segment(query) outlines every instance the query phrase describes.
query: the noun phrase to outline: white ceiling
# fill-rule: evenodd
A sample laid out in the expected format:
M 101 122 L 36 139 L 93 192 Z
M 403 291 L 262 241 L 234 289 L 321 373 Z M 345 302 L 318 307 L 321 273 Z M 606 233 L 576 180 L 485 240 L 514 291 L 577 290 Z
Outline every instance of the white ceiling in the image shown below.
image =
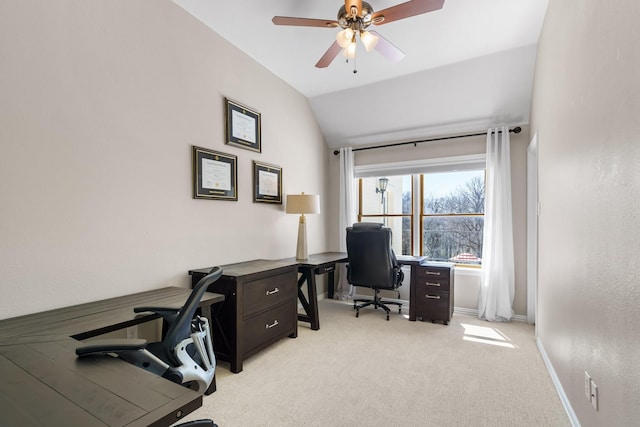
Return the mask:
M 356 59 L 358 73 L 353 74 L 354 62 L 347 63 L 340 54 L 327 68 L 319 69 L 313 66 L 334 41 L 339 28 L 323 28 L 276 26 L 271 21 L 274 15 L 334 20 L 343 1 L 339 0 L 239 0 L 223 1 L 201 0 L 173 0 L 217 33 L 308 97 L 326 140 L 331 147 L 424 138 L 447 133 L 476 131 L 500 124 L 512 125 L 528 123 L 530 97 L 536 45 L 549 0 L 446 0 L 441 10 L 377 26 L 375 30 L 407 54 L 401 62 L 393 63 L 377 52 L 366 53 L 360 44 Z M 375 11 L 402 3 L 402 0 L 369 0 Z

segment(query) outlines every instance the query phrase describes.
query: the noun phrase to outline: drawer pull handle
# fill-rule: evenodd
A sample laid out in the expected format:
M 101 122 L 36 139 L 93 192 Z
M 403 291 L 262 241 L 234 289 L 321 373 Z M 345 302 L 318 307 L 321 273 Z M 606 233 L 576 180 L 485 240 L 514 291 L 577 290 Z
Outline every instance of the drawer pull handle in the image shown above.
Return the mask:
M 440 283 L 425 282 L 426 285 L 429 286 L 435 286 L 439 287 L 441 286 Z
M 277 287 L 275 288 L 274 289 L 270 291 L 266 291 L 266 294 L 267 296 L 275 294 L 279 292 L 279 290 Z
M 275 320 L 271 325 L 267 324 L 265 325 L 266 327 L 266 329 L 270 329 L 278 325 L 279 324 L 277 320 Z
M 436 296 L 428 295 L 427 293 L 426 298 L 432 299 L 436 299 L 439 300 L 440 298 L 440 296 Z
M 440 276 L 440 272 L 428 271 L 427 269 L 426 274 L 429 275 L 433 275 Z

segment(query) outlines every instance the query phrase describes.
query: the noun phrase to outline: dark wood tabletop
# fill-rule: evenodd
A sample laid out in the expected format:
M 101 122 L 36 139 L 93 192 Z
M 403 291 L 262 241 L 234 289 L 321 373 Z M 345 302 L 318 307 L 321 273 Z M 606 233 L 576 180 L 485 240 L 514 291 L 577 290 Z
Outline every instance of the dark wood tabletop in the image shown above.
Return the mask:
M 0 321 L 0 369 L 3 379 L 0 383 L 0 425 L 15 426 L 67 425 L 76 426 L 169 426 L 202 405 L 202 395 L 115 358 L 76 358 L 75 349 L 83 343 L 78 340 L 139 324 L 159 317 L 152 314 L 135 314 L 133 308 L 141 305 L 179 307 L 183 305 L 192 290 L 183 288 L 169 287 L 12 318 Z M 200 302 L 203 308 L 225 299 L 222 295 L 206 293 Z

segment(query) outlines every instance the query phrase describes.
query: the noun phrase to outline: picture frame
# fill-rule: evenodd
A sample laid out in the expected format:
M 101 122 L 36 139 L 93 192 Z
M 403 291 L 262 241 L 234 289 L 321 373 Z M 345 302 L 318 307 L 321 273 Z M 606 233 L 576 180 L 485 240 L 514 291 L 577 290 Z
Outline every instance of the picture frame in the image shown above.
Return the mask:
M 225 143 L 234 146 L 258 152 L 261 152 L 261 114 L 250 108 L 225 97 Z
M 261 203 L 282 204 L 282 168 L 278 166 L 256 161 L 253 161 L 253 199 L 254 203 Z
M 238 201 L 237 182 L 237 156 L 216 151 L 200 147 L 193 146 L 193 186 L 194 192 L 193 197 L 196 199 L 227 200 Z

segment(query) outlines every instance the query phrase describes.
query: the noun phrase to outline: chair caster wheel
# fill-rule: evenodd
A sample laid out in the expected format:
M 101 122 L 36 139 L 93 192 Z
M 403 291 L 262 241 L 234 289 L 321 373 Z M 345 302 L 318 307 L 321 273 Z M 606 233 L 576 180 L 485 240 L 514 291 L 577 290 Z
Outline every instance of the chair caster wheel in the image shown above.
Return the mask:
M 389 314 L 387 314 L 386 319 L 388 322 L 390 318 L 389 315 Z
M 356 311 L 356 318 L 359 317 L 359 311 Z

